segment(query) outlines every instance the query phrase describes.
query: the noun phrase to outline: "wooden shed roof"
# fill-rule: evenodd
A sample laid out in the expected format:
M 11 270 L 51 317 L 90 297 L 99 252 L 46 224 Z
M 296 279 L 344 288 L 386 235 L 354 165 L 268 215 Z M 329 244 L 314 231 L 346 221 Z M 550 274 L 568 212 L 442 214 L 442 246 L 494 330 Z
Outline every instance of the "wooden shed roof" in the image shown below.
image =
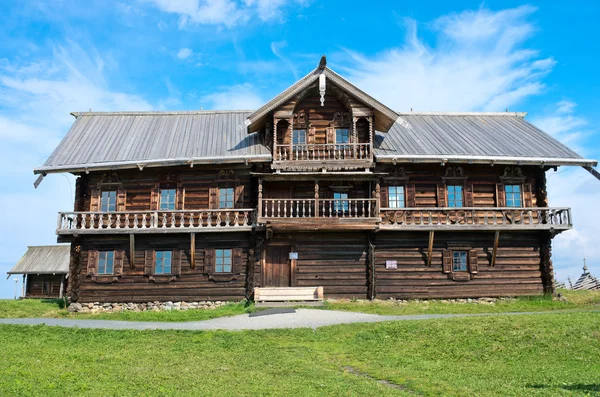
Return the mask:
M 69 270 L 70 254 L 70 245 L 51 245 L 49 246 L 29 246 L 27 251 L 24 255 L 7 274 L 67 274 Z

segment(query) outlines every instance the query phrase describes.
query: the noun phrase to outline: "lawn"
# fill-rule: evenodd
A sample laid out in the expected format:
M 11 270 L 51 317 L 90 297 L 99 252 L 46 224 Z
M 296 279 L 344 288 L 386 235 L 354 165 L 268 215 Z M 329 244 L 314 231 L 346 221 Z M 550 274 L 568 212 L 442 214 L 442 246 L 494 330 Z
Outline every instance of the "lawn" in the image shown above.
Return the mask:
M 344 325 L 312 329 L 230 332 L 220 331 L 119 331 L 72 329 L 37 326 L 0 326 L 0 340 L 3 358 L 0 362 L 0 395 L 58 395 L 201 395 L 220 396 L 285 395 L 314 396 L 331 395 L 362 396 L 422 395 L 431 396 L 562 396 L 600 395 L 600 312 L 582 313 L 550 313 L 533 315 L 394 322 Z
M 565 297 L 566 301 L 557 300 L 550 296 L 523 297 L 511 300 L 499 301 L 493 304 L 458 303 L 444 302 L 438 300 L 422 301 L 410 301 L 406 303 L 399 303 L 395 301 L 327 301 L 321 309 L 351 311 L 388 315 L 475 313 L 530 312 L 562 310 L 600 310 L 600 291 L 580 291 L 560 290 L 561 294 Z M 61 301 L 51 300 L 23 300 L 19 301 L 5 300 L 0 300 L 0 318 L 51 317 L 62 318 L 123 320 L 140 321 L 196 321 L 225 316 L 229 316 L 253 312 L 259 310 L 251 303 L 244 302 L 231 304 L 215 309 L 179 311 L 146 312 L 88 313 L 68 313 Z

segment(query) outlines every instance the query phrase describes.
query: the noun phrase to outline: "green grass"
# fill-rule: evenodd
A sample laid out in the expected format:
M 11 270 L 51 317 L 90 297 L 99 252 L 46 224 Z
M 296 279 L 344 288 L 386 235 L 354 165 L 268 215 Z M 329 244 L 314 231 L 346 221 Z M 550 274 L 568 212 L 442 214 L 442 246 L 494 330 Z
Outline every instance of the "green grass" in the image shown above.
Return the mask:
M 244 302 L 228 304 L 214 309 L 204 309 L 181 311 L 164 311 L 156 312 L 152 311 L 138 312 L 129 311 L 117 312 L 83 313 L 68 313 L 59 300 L 28 300 L 0 300 L 0 318 L 24 318 L 39 317 L 89 319 L 123 320 L 136 321 L 195 321 L 206 320 L 219 317 L 237 315 L 257 311 L 253 304 Z
M 344 325 L 312 329 L 231 332 L 217 331 L 117 331 L 0 325 L 0 344 L 3 358 L 0 362 L 0 395 L 14 396 L 113 395 L 141 395 L 278 396 L 282 395 L 315 396 L 382 396 L 405 395 L 444 396 L 563 396 L 600 395 L 600 313 L 549 313 L 536 315 L 507 316 Z M 388 381 L 400 389 L 381 384 L 378 380 Z
M 566 301 L 558 300 L 549 295 L 542 296 L 522 297 L 512 300 L 500 300 L 493 304 L 440 302 L 440 300 L 418 301 L 409 301 L 405 303 L 399 303 L 395 301 L 336 301 L 326 302 L 325 308 L 332 310 L 350 311 L 384 315 L 440 314 L 463 313 L 493 313 L 516 312 L 534 312 L 560 310 L 577 310 L 600 309 L 600 291 L 582 291 L 560 290 Z
M 468 313 L 491 313 L 564 310 L 581 310 L 600 309 L 600 291 L 580 291 L 560 290 L 561 294 L 565 297 L 567 301 L 560 301 L 548 296 L 523 297 L 507 301 L 499 301 L 494 304 L 477 304 L 443 303 L 438 300 L 431 300 L 426 303 L 422 301 L 410 301 L 406 303 L 398 303 L 394 301 L 329 301 L 320 309 L 350 311 L 386 315 L 435 314 Z M 225 316 L 230 316 L 258 311 L 254 305 L 246 302 L 234 303 L 215 309 L 179 311 L 145 312 L 133 312 L 129 311 L 112 313 L 68 313 L 59 300 L 0 300 L 0 318 L 52 317 L 59 318 L 94 319 L 144 321 L 196 321 Z

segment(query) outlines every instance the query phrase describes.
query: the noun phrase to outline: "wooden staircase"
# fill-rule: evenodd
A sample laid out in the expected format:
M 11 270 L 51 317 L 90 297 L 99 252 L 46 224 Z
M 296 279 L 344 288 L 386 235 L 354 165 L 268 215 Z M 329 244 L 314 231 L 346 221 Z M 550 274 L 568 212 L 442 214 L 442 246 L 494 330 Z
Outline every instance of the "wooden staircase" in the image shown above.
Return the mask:
M 257 307 L 273 307 L 292 306 L 305 305 L 314 306 L 323 304 L 323 287 L 258 287 L 254 289 L 254 300 Z

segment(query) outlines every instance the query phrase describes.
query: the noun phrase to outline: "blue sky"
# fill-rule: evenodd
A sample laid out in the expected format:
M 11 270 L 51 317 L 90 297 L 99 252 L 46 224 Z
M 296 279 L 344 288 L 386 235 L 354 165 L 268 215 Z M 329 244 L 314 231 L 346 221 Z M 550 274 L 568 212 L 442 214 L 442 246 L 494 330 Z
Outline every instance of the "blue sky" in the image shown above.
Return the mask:
M 600 140 L 597 133 L 600 81 L 596 69 L 600 58 L 599 30 L 596 18 L 600 8 L 595 2 L 548 1 L 527 3 L 511 1 L 428 1 L 379 1 L 376 6 L 355 8 L 346 1 L 272 0 L 174 0 L 88 1 L 76 5 L 71 1 L 32 1 L 0 3 L 0 163 L 0 205 L 4 226 L 0 232 L 0 298 L 13 296 L 14 283 L 1 276 L 23 255 L 27 245 L 55 243 L 54 231 L 57 211 L 72 209 L 73 178 L 67 175 L 51 175 L 34 191 L 32 169 L 43 162 L 74 121 L 68 112 L 85 110 L 254 109 L 312 70 L 325 53 L 330 67 L 395 110 L 446 111 L 528 111 L 527 119 L 589 158 L 600 159 Z M 600 183 L 580 168 L 562 168 L 548 175 L 551 206 L 572 206 L 576 228 L 554 239 L 554 264 L 560 279 L 579 277 L 584 255 L 593 274 L 600 275 L 600 245 L 594 242 L 600 231 L 597 202 L 600 197 Z

